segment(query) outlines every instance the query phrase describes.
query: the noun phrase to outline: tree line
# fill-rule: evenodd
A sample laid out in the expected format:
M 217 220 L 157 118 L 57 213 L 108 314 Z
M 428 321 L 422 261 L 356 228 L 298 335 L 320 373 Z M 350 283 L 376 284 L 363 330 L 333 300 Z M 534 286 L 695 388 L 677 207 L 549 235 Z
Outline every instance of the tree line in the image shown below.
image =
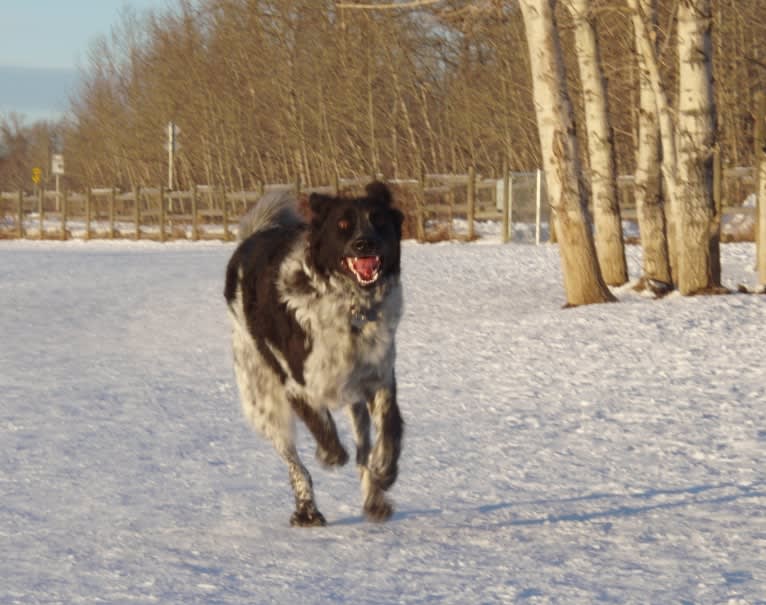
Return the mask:
M 515 171 L 541 166 L 525 28 L 517 2 L 447 0 L 404 10 L 358 10 L 331 0 L 181 0 L 161 11 L 139 13 L 125 9 L 113 31 L 92 43 L 65 120 L 26 126 L 12 115 L 2 118 L 0 181 L 3 189 L 29 187 L 31 165 L 47 166 L 51 151 L 66 152 L 67 178 L 73 188 L 88 184 L 128 186 L 166 182 L 168 154 L 165 147 L 168 121 L 176 124 L 180 132 L 174 185 L 180 188 L 199 182 L 235 188 L 254 188 L 257 182 L 290 182 L 299 176 L 305 184 L 329 184 L 335 176 L 384 174 L 387 178 L 416 177 L 422 172 L 465 172 L 471 164 L 482 174 L 497 173 L 504 157 Z M 752 162 L 753 92 L 766 84 L 766 12 L 760 1 L 718 0 L 712 18 L 719 139 L 724 159 L 734 165 Z M 640 111 L 638 100 L 640 74 L 628 3 L 594 0 L 589 11 L 598 28 L 612 114 L 616 163 L 619 173 L 634 173 Z M 584 113 L 572 14 L 560 2 L 556 9 L 577 125 L 584 131 Z M 674 82 L 677 70 L 674 50 L 676 1 L 658 5 L 657 38 L 659 66 L 667 82 Z
M 766 83 L 766 12 L 760 0 L 622 0 L 421 1 L 398 3 L 317 0 L 179 0 L 166 10 L 139 14 L 126 9 L 116 27 L 92 46 L 65 121 L 22 127 L 15 115 L 2 121 L 0 188 L 28 187 L 31 162 L 48 167 L 43 157 L 55 150 L 66 153 L 68 185 L 107 184 L 124 188 L 166 182 L 168 161 L 167 124 L 174 123 L 179 130 L 171 187 L 203 183 L 234 189 L 254 189 L 264 182 L 331 183 L 340 176 L 417 177 L 425 172 L 463 173 L 472 165 L 482 174 L 497 174 L 505 162 L 514 171 L 544 166 L 560 242 L 569 302 L 576 304 L 609 298 L 604 287 L 627 280 L 615 185 L 616 173 L 636 175 L 642 234 L 656 235 L 644 243 L 646 284 L 678 286 L 691 262 L 685 243 L 693 232 L 698 252 L 709 247 L 697 276 L 681 288 L 687 294 L 717 285 L 716 253 L 706 235 L 714 218 L 709 198 L 710 152 L 715 148 L 728 165 L 754 164 L 754 96 Z M 671 203 L 678 193 L 707 205 L 704 213 Z M 709 73 L 708 82 L 692 77 L 697 66 Z M 591 238 L 587 206 L 592 207 L 595 241 Z

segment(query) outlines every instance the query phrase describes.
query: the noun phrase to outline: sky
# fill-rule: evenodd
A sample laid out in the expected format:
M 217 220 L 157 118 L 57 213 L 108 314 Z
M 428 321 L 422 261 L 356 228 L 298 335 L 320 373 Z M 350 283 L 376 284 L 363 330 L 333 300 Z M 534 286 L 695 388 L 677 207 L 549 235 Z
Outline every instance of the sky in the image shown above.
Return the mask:
M 167 0 L 0 0 L 0 116 L 12 112 L 23 114 L 29 119 L 56 117 L 66 108 L 68 95 L 76 81 L 77 67 L 86 64 L 89 46 L 97 37 L 108 34 L 112 26 L 118 22 L 121 12 L 127 8 L 141 12 L 148 9 L 162 9 L 168 6 Z

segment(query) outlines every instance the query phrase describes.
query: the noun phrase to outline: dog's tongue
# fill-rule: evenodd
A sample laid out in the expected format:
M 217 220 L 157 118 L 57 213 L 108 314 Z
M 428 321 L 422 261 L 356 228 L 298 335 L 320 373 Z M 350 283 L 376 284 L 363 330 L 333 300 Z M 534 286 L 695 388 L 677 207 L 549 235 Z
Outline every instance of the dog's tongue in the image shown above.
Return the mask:
M 351 262 L 352 262 L 354 270 L 361 278 L 367 281 L 371 280 L 380 267 L 380 258 L 376 256 L 369 257 L 363 257 L 353 258 Z

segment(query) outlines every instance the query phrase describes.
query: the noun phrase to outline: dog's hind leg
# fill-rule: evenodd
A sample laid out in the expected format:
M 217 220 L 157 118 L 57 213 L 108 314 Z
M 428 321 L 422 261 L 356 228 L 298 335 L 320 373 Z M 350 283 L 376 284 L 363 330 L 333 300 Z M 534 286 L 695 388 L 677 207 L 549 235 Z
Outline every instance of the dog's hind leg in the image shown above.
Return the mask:
M 304 423 L 312 434 L 317 442 L 316 456 L 320 463 L 326 467 L 346 465 L 348 459 L 348 454 L 340 441 L 335 423 L 329 411 L 325 408 L 319 411 L 309 406 L 304 399 L 297 397 L 291 397 L 290 402 L 293 410 Z

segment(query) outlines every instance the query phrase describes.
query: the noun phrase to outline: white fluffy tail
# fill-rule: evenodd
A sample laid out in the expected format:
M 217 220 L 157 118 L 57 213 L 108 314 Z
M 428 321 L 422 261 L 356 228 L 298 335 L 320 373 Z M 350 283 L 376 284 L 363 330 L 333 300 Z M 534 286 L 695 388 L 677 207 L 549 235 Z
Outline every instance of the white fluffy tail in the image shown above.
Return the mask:
M 278 226 L 296 226 L 303 222 L 298 212 L 297 205 L 297 198 L 292 190 L 278 190 L 265 193 L 241 219 L 239 223 L 238 234 L 240 242 L 257 231 L 261 231 Z

